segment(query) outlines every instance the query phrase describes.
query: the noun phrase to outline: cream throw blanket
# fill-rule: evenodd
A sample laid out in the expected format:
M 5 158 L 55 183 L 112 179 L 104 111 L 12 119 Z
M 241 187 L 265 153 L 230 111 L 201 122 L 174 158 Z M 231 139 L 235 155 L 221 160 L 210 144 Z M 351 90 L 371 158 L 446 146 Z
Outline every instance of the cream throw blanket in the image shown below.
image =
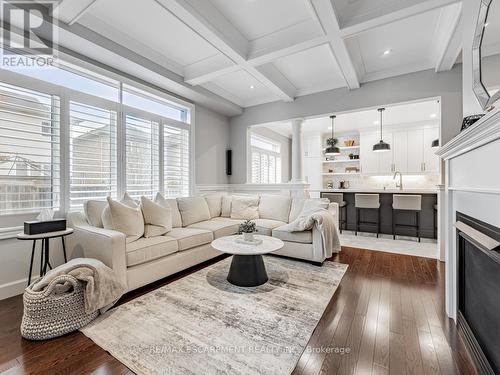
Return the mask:
M 50 271 L 41 279 L 34 284 L 32 288 L 33 291 L 43 291 L 53 279 L 60 275 L 70 275 L 85 283 L 85 290 L 84 294 L 85 304 L 85 311 L 89 314 L 98 310 L 103 313 L 113 306 L 125 292 L 127 288 L 124 282 L 119 279 L 112 270 L 97 259 L 85 258 L 76 258 Z M 71 285 L 63 284 L 56 288 L 56 293 L 65 293 Z
M 332 252 L 340 252 L 341 247 L 338 228 L 336 227 L 334 217 L 327 209 L 319 208 L 310 208 L 312 209 L 302 211 L 296 219 L 290 223 L 280 227 L 280 230 L 291 232 L 299 232 L 312 229 L 315 225 L 321 234 L 323 242 L 323 249 L 325 253 L 325 257 L 328 258 L 332 256 Z

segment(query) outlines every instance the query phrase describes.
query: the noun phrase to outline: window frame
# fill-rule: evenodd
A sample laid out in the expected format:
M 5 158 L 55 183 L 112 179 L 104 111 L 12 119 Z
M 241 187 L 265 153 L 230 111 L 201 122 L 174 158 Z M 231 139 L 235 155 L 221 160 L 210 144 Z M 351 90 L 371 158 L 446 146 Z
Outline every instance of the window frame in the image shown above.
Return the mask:
M 282 178 L 282 172 L 278 175 L 278 171 L 282 171 L 282 163 L 283 159 L 282 152 L 282 145 L 277 141 L 253 132 L 249 129 L 248 138 L 248 145 L 247 150 L 249 150 L 247 158 L 248 158 L 248 163 L 247 171 L 248 169 L 248 174 L 247 178 L 249 183 L 263 185 L 274 185 L 283 183 Z M 262 160 L 262 155 L 266 155 L 268 160 L 267 174 L 267 178 L 268 182 L 254 182 L 253 175 L 253 155 L 256 151 L 259 155 L 259 159 Z M 262 148 L 252 145 L 252 138 L 254 137 L 259 138 L 266 142 L 277 145 L 280 151 L 273 151 Z M 275 182 L 270 182 L 270 167 L 269 169 L 270 161 L 270 157 L 274 157 L 275 161 L 274 170 L 275 168 Z M 262 168 L 261 161 L 259 161 L 260 168 Z M 278 169 L 278 160 L 279 159 L 280 166 Z
M 70 112 L 70 101 L 116 111 L 118 115 L 116 140 L 117 144 L 117 193 L 120 198 L 125 192 L 126 171 L 125 164 L 125 111 L 145 115 L 156 118 L 162 128 L 163 124 L 189 130 L 189 194 L 193 195 L 195 187 L 195 159 L 194 155 L 195 145 L 195 105 L 191 103 L 172 96 L 159 89 L 155 88 L 100 67 L 65 56 L 65 62 L 100 75 L 104 75 L 113 80 L 120 80 L 120 102 L 116 102 L 57 85 L 49 82 L 4 69 L 0 69 L 0 80 L 4 83 L 23 88 L 40 92 L 49 95 L 57 95 L 60 99 L 60 182 L 60 197 L 59 208 L 56 212 L 56 216 L 64 216 L 70 209 L 70 192 L 69 179 L 70 167 L 69 163 L 70 151 L 70 132 L 69 128 Z M 121 104 L 121 92 L 123 83 L 163 99 L 175 106 L 186 108 L 186 123 Z M 15 213 L 0 213 L 0 228 L 12 227 L 12 217 L 16 218 L 17 226 L 25 220 L 33 219 L 40 210 Z M 160 135 L 160 191 L 163 192 L 163 132 L 161 128 Z M 81 75 L 88 78 L 85 72 Z M 3 222 L 8 222 L 7 227 Z

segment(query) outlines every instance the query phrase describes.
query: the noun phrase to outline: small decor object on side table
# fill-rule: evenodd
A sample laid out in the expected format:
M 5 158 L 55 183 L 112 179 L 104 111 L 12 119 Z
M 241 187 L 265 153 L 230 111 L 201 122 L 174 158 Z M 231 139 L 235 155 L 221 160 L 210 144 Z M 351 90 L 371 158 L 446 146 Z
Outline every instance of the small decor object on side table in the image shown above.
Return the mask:
M 249 242 L 254 242 L 254 236 L 253 234 L 257 231 L 255 222 L 254 222 L 250 220 L 246 220 L 245 222 L 239 225 L 239 229 L 238 232 L 239 234 L 243 234 L 243 237 L 244 241 Z

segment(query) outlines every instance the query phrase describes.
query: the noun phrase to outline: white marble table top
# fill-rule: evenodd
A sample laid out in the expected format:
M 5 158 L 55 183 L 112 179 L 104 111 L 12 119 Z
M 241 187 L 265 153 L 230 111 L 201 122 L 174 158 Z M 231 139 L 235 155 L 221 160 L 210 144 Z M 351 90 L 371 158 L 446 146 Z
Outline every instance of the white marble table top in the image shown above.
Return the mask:
M 236 242 L 236 238 L 242 238 L 242 235 L 235 235 L 231 236 L 225 236 L 212 241 L 211 246 L 215 249 L 222 252 L 235 255 L 262 255 L 281 249 L 284 245 L 283 241 L 277 238 L 263 235 L 254 235 L 254 237 L 262 240 L 262 243 L 256 245 L 252 244 L 245 244 Z
M 73 228 L 68 228 L 65 230 L 61 231 L 49 232 L 31 235 L 26 234 L 22 232 L 18 234 L 17 233 L 17 238 L 21 240 L 32 240 L 50 238 L 65 236 L 70 234 L 74 232 Z

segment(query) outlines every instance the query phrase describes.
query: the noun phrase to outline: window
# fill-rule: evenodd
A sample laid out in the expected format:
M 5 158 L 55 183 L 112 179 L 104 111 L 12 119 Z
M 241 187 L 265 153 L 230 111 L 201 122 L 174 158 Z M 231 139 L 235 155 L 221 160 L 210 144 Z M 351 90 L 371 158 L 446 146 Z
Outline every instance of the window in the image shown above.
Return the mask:
M 60 102 L 59 97 L 0 83 L 0 210 L 2 214 L 20 212 L 28 210 L 35 211 L 45 208 L 59 209 L 60 193 L 60 128 L 59 124 Z
M 138 88 L 111 72 L 110 77 L 64 63 L 54 68 L 19 71 L 0 69 L 0 215 L 36 213 L 43 208 L 50 208 L 56 211 L 82 210 L 84 201 L 91 199 L 104 199 L 108 196 L 119 197 L 126 191 L 136 198 L 144 195 L 152 198 L 159 191 L 170 197 L 188 196 L 192 189 L 192 161 L 190 156 L 191 138 L 190 112 L 193 106 L 144 87 Z
M 256 134 L 251 134 L 251 182 L 258 184 L 268 184 L 281 183 L 281 148 L 279 143 Z
M 91 198 L 96 199 L 104 199 L 108 196 L 117 197 L 117 151 L 116 134 L 117 112 L 75 102 L 70 102 L 70 127 L 69 131 L 70 147 L 70 189 L 69 193 L 70 201 L 70 209 L 77 209 L 81 207 L 83 202 Z
M 164 130 L 164 189 L 165 195 L 169 197 L 188 196 L 190 191 L 190 179 L 189 140 L 189 131 L 165 125 Z
M 160 190 L 159 183 L 159 124 L 153 121 L 137 117 L 130 115 L 126 115 L 126 191 L 133 197 L 139 197 L 143 195 L 152 198 Z

